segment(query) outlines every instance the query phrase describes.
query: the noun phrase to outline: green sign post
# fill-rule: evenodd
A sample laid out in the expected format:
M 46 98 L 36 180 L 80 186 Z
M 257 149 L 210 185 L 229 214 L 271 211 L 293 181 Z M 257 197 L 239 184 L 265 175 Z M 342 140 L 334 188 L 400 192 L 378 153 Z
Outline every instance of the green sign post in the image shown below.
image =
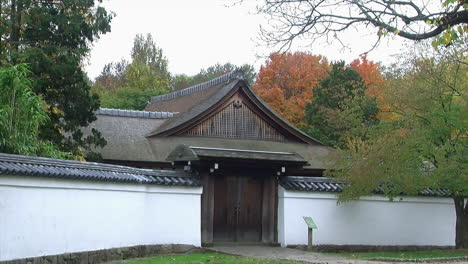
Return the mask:
M 315 223 L 312 219 L 311 217 L 305 216 L 303 218 L 308 227 L 308 245 L 307 249 L 310 250 L 312 250 L 312 243 L 313 233 L 313 229 L 318 229 Z

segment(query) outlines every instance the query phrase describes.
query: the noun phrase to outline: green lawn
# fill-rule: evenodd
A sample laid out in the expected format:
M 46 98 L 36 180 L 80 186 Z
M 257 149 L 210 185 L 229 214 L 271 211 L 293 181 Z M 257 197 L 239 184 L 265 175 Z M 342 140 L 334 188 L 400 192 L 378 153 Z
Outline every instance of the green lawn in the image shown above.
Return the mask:
M 171 255 L 161 256 L 143 259 L 124 261 L 120 263 L 129 264 L 201 264 L 205 263 L 216 264 L 298 264 L 302 262 L 283 261 L 261 260 L 261 259 L 241 257 L 222 254 L 216 253 L 193 253 L 191 254 L 175 255 Z
M 406 252 L 367 252 L 345 253 L 339 253 L 333 254 L 340 256 L 350 258 L 366 259 L 379 258 L 389 258 L 412 259 L 420 259 L 439 258 L 462 257 L 468 257 L 468 250 L 437 250 L 433 251 L 428 251 Z

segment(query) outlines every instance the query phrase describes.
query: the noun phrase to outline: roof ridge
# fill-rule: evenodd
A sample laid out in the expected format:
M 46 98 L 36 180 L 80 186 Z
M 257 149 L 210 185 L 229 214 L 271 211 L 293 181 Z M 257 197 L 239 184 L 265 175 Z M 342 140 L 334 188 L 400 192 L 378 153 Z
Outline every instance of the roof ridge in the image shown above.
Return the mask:
M 174 117 L 174 115 L 178 114 L 178 112 L 174 112 L 154 111 L 156 112 L 150 111 L 130 110 L 124 109 L 104 108 L 100 108 L 94 112 L 97 115 L 105 115 L 114 116 L 131 117 L 149 118 L 158 119 L 165 119 Z
M 295 181 L 299 181 L 318 182 L 336 183 L 339 184 L 343 182 L 340 182 L 334 181 L 334 179 L 330 177 L 318 176 L 302 176 L 290 175 L 288 176 L 282 177 L 286 180 Z
M 234 79 L 244 79 L 244 74 L 239 69 L 235 71 L 229 72 L 221 76 L 205 82 L 200 84 L 195 85 L 190 87 L 167 94 L 152 97 L 149 103 L 164 101 L 191 94 L 223 83 L 227 83 Z
M 71 160 L 65 160 L 49 158 L 28 156 L 12 154 L 0 153 L 0 160 L 3 162 L 16 163 L 47 166 L 56 167 L 63 167 L 71 169 L 80 169 L 97 170 L 118 172 L 125 173 L 129 173 L 145 175 L 154 175 L 161 176 L 156 172 L 162 172 L 170 174 L 176 172 L 167 170 L 162 170 L 146 169 L 130 167 L 118 165 L 108 164 L 93 162 L 86 162 Z

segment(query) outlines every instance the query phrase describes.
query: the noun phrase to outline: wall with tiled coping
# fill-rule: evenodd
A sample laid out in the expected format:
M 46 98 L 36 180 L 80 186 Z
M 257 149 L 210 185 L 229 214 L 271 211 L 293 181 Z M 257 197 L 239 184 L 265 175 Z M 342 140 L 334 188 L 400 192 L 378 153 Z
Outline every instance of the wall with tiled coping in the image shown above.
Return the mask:
M 279 186 L 278 215 L 278 232 L 279 242 L 282 246 L 307 244 L 307 227 L 302 216 L 308 216 L 312 217 L 319 229 L 313 231 L 313 244 L 320 245 L 361 245 L 384 246 L 454 246 L 455 240 L 455 227 L 456 217 L 453 202 L 450 198 L 426 197 L 405 197 L 401 200 L 397 199 L 393 202 L 382 196 L 363 197 L 359 200 L 341 204 L 337 204 L 336 194 L 331 193 L 288 191 Z
M 170 244 L 182 244 L 200 246 L 201 242 L 200 205 L 202 187 L 185 187 L 99 182 L 31 177 L 1 176 L 0 181 L 0 261 L 59 254 L 70 252 L 78 252 L 143 245 Z

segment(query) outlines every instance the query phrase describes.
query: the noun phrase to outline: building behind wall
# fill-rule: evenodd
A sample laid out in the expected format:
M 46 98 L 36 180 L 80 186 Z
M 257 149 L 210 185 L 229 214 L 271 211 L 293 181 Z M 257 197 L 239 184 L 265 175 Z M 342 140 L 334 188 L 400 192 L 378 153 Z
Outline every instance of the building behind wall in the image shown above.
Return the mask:
M 294 127 L 268 107 L 252 90 L 240 74 L 234 72 L 201 84 L 165 95 L 153 97 L 144 111 L 130 111 L 103 109 L 97 112 L 98 119 L 92 126 L 102 132 L 109 144 L 101 151 L 105 162 L 142 167 L 188 170 L 200 176 L 204 189 L 202 197 L 202 243 L 208 246 L 216 242 L 260 242 L 270 244 L 277 243 L 277 227 L 278 177 L 292 174 L 321 176 L 323 169 L 321 159 L 331 150 Z
M 277 114 L 256 95 L 239 73 L 234 72 L 201 84 L 168 94 L 152 97 L 144 111 L 133 111 L 102 109 L 97 113 L 98 119 L 93 126 L 102 132 L 109 144 L 101 151 L 106 162 L 141 167 L 186 170 L 196 174 L 200 177 L 203 187 L 201 210 L 201 235 L 203 245 L 210 245 L 217 242 L 256 242 L 288 245 L 287 232 L 296 228 L 306 233 L 301 214 L 315 216 L 322 212 L 309 212 L 306 205 L 303 211 L 295 212 L 294 227 L 289 227 L 291 218 L 285 219 L 281 212 L 288 212 L 288 208 L 281 207 L 301 200 L 290 199 L 289 192 L 339 192 L 337 188 L 322 179 L 324 168 L 323 159 L 332 149 L 303 133 Z M 375 240 L 357 240 L 349 237 L 344 240 L 323 239 L 323 243 L 353 244 L 375 244 Z M 413 240 L 402 240 L 398 242 L 395 236 L 387 237 L 383 236 L 380 244 L 411 244 Z M 453 237 L 453 231 L 447 233 L 439 244 L 448 245 L 454 244 L 446 236 Z M 308 184 L 324 187 L 312 189 L 301 188 Z M 405 223 L 395 218 L 396 228 Z M 444 196 L 444 193 L 428 193 L 429 196 Z M 333 220 L 320 225 L 333 226 Z M 451 212 L 447 217 L 451 222 L 454 216 Z M 307 241 L 293 239 L 293 244 Z M 452 202 L 443 200 L 447 207 Z M 306 176 L 302 182 L 297 179 Z M 423 245 L 424 240 L 415 244 Z M 284 187 L 298 186 L 293 189 Z

